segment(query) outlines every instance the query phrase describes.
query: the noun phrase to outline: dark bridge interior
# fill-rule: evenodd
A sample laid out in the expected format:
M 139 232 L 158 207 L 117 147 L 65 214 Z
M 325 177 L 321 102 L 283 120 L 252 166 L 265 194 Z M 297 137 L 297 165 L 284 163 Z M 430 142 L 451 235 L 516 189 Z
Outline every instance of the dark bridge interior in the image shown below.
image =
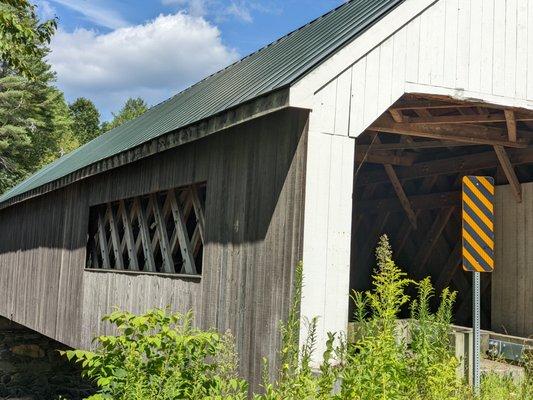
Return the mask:
M 533 116 L 520 109 L 506 109 L 486 104 L 457 101 L 448 98 L 405 95 L 384 114 L 358 139 L 356 147 L 357 160 L 354 190 L 354 214 L 352 230 L 352 267 L 351 288 L 358 290 L 369 290 L 371 274 L 375 266 L 374 250 L 381 233 L 389 235 L 397 263 L 416 279 L 430 275 L 438 294 L 445 286 L 458 291 L 455 313 L 455 323 L 467 326 L 471 325 L 471 275 L 463 271 L 461 264 L 461 180 L 464 175 L 481 175 L 494 177 L 497 186 L 510 184 L 516 202 L 521 202 L 521 183 L 533 182 L 533 147 L 529 145 L 533 134 Z M 491 328 L 491 274 L 482 274 L 482 327 Z

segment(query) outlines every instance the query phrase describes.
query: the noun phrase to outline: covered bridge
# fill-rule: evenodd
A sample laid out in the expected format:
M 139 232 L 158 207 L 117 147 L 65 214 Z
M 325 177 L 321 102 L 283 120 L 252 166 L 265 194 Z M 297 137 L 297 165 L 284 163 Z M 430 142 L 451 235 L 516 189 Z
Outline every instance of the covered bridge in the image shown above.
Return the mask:
M 465 174 L 490 175 L 496 177 L 496 271 L 483 276 L 483 326 L 525 337 L 533 332 L 533 0 L 353 0 L 154 107 L 140 117 L 109 132 L 51 164 L 0 197 L 0 315 L 73 347 L 89 347 L 92 338 L 109 328 L 99 320 L 115 306 L 137 312 L 168 305 L 179 311 L 194 310 L 198 325 L 235 332 L 243 375 L 258 382 L 263 355 L 275 361 L 279 343 L 278 322 L 287 314 L 295 263 L 304 261 L 302 318 L 319 316 L 318 341 L 322 345 L 327 331 L 345 331 L 350 318 L 349 289 L 368 289 L 378 235 L 388 232 L 400 264 L 414 277 L 430 275 L 439 290 L 447 285 L 459 291 L 456 316 L 457 324 L 470 324 L 470 277 L 461 269 L 460 220 L 460 179 Z

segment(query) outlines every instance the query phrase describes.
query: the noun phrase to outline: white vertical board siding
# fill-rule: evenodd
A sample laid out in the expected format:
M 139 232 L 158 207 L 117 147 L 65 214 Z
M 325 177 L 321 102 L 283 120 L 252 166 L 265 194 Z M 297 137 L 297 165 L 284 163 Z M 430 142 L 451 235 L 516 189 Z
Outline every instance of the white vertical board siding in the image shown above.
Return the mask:
M 354 157 L 354 138 L 358 136 L 395 101 L 406 92 L 441 94 L 533 109 L 533 0 L 408 0 L 385 19 L 312 71 L 291 87 L 291 105 L 312 109 L 309 129 L 304 236 L 304 298 L 302 304 L 302 319 L 319 316 L 318 343 L 325 343 L 326 331 L 345 331 L 348 318 L 348 291 Z M 393 25 L 388 35 L 383 31 Z
M 406 91 L 416 91 L 437 94 L 447 94 L 458 97 L 468 97 L 500 104 L 533 108 L 533 0 L 440 0 L 431 5 L 389 36 L 360 58 L 346 65 L 341 75 L 332 77 L 326 86 L 316 88 L 316 96 L 332 100 L 318 104 L 313 100 L 313 111 L 325 116 L 322 124 L 329 123 L 339 109 L 350 109 L 349 136 L 357 136 L 381 114 L 389 105 Z M 352 78 L 351 96 L 333 97 L 326 92 L 336 91 L 339 86 L 346 90 L 346 82 L 350 73 Z M 297 99 L 300 86 L 308 88 L 310 84 L 304 79 L 292 89 L 291 96 Z M 316 79 L 318 68 L 309 75 L 309 80 Z M 356 40 L 346 47 L 363 46 Z M 334 69 L 329 65 L 325 65 L 324 69 Z
M 492 275 L 492 292 L 491 311 L 492 329 L 498 332 L 506 332 L 512 335 L 527 337 L 533 333 L 533 321 L 531 317 L 533 313 L 533 270 L 531 266 L 533 262 L 533 248 L 531 244 L 533 233 L 533 183 L 522 184 L 522 203 L 516 203 L 510 185 L 496 187 L 495 206 L 495 269 Z
M 355 140 L 348 136 L 350 113 L 351 89 L 354 83 L 351 68 L 316 94 L 316 107 L 310 116 L 308 139 L 307 170 L 305 174 L 313 179 L 306 179 L 306 197 L 304 219 L 304 244 L 303 248 L 304 282 L 302 297 L 301 314 L 302 320 L 300 336 L 302 343 L 307 336 L 307 321 L 318 316 L 317 337 L 317 349 L 314 362 L 318 364 L 323 353 L 328 331 L 346 331 L 348 320 L 352 202 Z

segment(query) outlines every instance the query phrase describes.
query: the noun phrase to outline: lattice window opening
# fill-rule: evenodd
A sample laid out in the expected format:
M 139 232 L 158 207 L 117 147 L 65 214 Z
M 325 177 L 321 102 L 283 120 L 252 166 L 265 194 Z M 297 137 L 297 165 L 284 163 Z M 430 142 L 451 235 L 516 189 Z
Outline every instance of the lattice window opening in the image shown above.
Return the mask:
M 91 207 L 90 212 L 86 266 L 90 269 L 106 269 L 161 273 L 201 275 L 203 266 L 203 253 L 205 229 L 205 218 L 204 214 L 206 195 L 206 184 L 195 184 L 189 186 L 112 202 Z

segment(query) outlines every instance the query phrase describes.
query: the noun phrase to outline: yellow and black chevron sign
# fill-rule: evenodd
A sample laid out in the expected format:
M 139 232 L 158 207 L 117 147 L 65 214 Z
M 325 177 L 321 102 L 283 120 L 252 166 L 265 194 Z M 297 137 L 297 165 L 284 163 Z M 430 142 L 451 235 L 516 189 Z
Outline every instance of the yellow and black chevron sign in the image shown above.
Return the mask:
M 463 267 L 465 271 L 478 272 L 493 272 L 494 266 L 494 179 L 490 177 L 476 176 L 464 176 L 462 183 L 462 237 Z

